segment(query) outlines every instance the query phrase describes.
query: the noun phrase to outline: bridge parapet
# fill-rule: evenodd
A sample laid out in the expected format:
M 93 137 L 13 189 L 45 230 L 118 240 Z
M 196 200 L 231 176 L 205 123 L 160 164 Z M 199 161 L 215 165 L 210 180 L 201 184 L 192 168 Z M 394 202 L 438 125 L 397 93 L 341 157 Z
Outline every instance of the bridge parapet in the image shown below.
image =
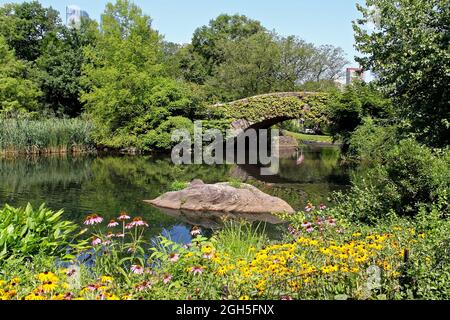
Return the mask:
M 278 123 L 288 120 L 306 118 L 322 112 L 328 98 L 327 94 L 312 92 L 280 92 L 260 95 L 226 103 L 217 104 L 210 107 L 211 112 L 215 118 L 224 119 L 229 119 L 230 127 L 235 131 L 253 128 L 257 129 L 268 128 Z

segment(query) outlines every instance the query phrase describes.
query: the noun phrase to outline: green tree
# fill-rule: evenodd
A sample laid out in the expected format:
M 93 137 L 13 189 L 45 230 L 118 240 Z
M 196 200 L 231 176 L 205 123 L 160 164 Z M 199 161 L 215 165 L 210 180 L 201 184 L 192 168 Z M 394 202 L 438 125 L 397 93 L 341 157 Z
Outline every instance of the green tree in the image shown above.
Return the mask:
M 219 99 L 229 101 L 264 93 L 271 92 L 276 84 L 277 80 L 277 73 L 279 69 L 280 51 L 271 34 L 263 32 L 241 40 L 232 42 L 228 41 L 223 41 L 220 46 L 223 53 L 224 61 L 221 65 L 217 67 L 216 76 L 210 79 L 207 83 L 210 91 L 217 95 Z
M 294 36 L 290 36 L 285 38 L 281 38 L 277 41 L 280 48 L 280 61 L 278 73 L 278 89 L 284 91 L 295 91 L 301 83 L 303 83 L 310 79 L 313 69 L 315 56 L 317 52 L 314 45 L 305 42 L 305 41 Z
M 81 70 L 83 65 L 86 61 L 83 51 L 86 46 L 94 44 L 98 35 L 97 24 L 91 20 L 86 19 L 81 22 L 80 28 L 70 28 L 64 27 L 58 35 L 49 37 L 43 53 L 36 61 L 37 70 L 37 80 L 44 94 L 42 100 L 45 108 L 55 114 L 66 115 L 73 117 L 80 115 L 83 110 L 83 105 L 80 100 L 81 93 L 84 88 L 81 82 Z
M 60 29 L 62 25 L 58 11 L 51 8 L 45 8 L 36 0 L 31 2 L 25 2 L 18 4 L 14 3 L 6 4 L 0 7 L 0 35 L 4 36 L 9 46 L 14 49 L 17 56 L 21 59 L 29 61 L 34 61 L 41 56 L 45 46 L 48 35 L 57 33 Z
M 410 130 L 416 134 L 418 139 L 432 146 L 447 146 L 450 141 L 450 109 L 449 105 L 450 61 L 449 41 L 450 37 L 450 2 L 446 0 L 431 0 L 427 1 L 415 0 L 366 0 L 366 6 L 357 5 L 363 17 L 354 22 L 355 37 L 357 42 L 357 47 L 363 56 L 357 59 L 365 68 L 373 71 L 377 74 L 379 84 L 392 96 L 402 112 L 402 116 L 410 121 Z
M 344 50 L 339 47 L 335 47 L 331 45 L 326 45 L 316 48 L 316 52 L 314 56 L 314 60 L 312 63 L 312 80 L 318 81 L 323 80 L 336 80 L 340 78 L 344 72 L 344 68 L 350 62 L 346 59 Z
M 210 21 L 208 25 L 198 28 L 194 33 L 190 49 L 193 57 L 198 59 L 198 63 L 202 63 L 204 70 L 203 72 L 210 76 L 214 74 L 214 69 L 224 61 L 224 57 L 222 51 L 223 42 L 232 42 L 247 38 L 255 34 L 266 31 L 259 21 L 253 20 L 243 15 L 233 15 L 223 14 Z M 200 72 L 195 68 L 196 73 Z
M 162 38 L 151 26 L 151 20 L 149 16 L 143 15 L 141 9 L 127 0 L 119 0 L 114 4 L 108 4 L 102 16 L 98 40 L 94 46 L 88 46 L 85 52 L 89 63 L 85 64 L 83 70 L 85 82 L 91 89 L 82 95 L 82 102 L 86 103 L 86 108 L 96 125 L 97 130 L 96 135 L 97 142 L 112 147 L 139 147 L 143 149 L 151 149 L 154 145 L 145 145 L 145 141 L 155 141 L 144 137 L 162 125 L 172 116 L 190 116 L 194 107 L 192 100 L 188 97 L 189 89 L 183 84 L 167 78 L 164 71 Z
M 353 133 L 357 127 L 363 124 L 363 120 L 368 117 L 376 119 L 392 119 L 395 114 L 390 100 L 386 98 L 374 85 L 356 82 L 351 85 L 347 86 L 343 92 L 335 91 L 331 100 L 328 111 L 331 124 L 330 131 L 336 140 L 342 140 L 344 144 L 344 151 L 348 151 L 349 142 Z
M 28 79 L 26 63 L 19 60 L 15 57 L 14 51 L 9 48 L 4 38 L 0 35 L 0 116 L 13 116 L 31 111 L 35 111 L 39 108 L 38 99 L 41 94 L 40 90 L 34 82 Z

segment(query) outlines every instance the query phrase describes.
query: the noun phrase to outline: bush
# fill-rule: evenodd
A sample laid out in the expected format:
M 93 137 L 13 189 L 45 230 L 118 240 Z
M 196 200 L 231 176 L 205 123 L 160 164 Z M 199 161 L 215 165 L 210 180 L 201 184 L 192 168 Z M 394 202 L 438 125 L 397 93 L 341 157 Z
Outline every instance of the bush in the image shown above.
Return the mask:
M 348 154 L 349 156 L 358 160 L 373 162 L 381 162 L 382 160 L 393 146 L 397 143 L 397 126 L 384 126 L 377 124 L 377 122 L 371 118 L 364 118 L 364 124 L 358 127 L 353 133 L 349 142 L 350 144 Z
M 450 164 L 448 152 L 439 154 L 411 139 L 401 141 L 388 152 L 384 158 L 383 162 L 368 170 L 361 176 L 353 178 L 353 187 L 348 195 L 336 194 L 335 199 L 338 204 L 336 210 L 365 222 L 373 222 L 386 216 L 389 212 L 404 216 L 414 216 L 419 212 L 421 207 L 442 204 L 442 216 L 448 215 L 448 206 L 447 201 L 450 190 Z
M 64 211 L 54 212 L 45 208 L 44 204 L 38 209 L 34 211 L 30 204 L 25 208 L 16 209 L 6 205 L 0 212 L 0 262 L 5 259 L 12 258 L 32 258 L 38 254 L 44 254 L 61 257 L 66 256 L 66 251 L 72 239 L 73 233 L 78 228 L 74 223 L 61 220 Z

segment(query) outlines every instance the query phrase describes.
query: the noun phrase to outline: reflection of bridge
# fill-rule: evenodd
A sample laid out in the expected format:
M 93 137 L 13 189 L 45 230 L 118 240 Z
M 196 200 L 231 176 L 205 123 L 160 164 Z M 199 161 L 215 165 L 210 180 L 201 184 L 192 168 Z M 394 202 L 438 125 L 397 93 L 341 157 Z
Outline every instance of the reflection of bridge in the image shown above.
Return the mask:
M 234 130 L 246 130 L 250 128 L 259 129 L 267 129 L 278 123 L 288 120 L 306 118 L 319 114 L 323 108 L 328 96 L 322 93 L 306 92 L 282 92 L 280 93 L 273 93 L 255 96 L 227 103 L 214 105 L 209 108 L 213 116 L 222 119 L 229 119 L 231 126 Z

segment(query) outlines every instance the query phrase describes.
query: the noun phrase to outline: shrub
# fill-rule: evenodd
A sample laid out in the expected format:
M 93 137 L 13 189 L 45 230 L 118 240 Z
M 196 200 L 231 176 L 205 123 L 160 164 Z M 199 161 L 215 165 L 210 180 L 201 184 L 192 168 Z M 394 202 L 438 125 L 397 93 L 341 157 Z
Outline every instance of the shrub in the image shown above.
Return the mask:
M 377 122 L 371 118 L 364 118 L 364 124 L 358 127 L 353 133 L 350 139 L 349 144 L 350 144 L 348 154 L 352 157 L 358 160 L 373 162 L 381 162 L 382 160 L 393 146 L 397 143 L 397 126 L 384 126 L 377 124 Z
M 391 213 L 406 216 L 414 216 L 419 212 L 421 207 L 442 204 L 442 216 L 448 215 L 448 206 L 447 201 L 450 190 L 450 164 L 448 152 L 439 154 L 411 139 L 401 141 L 388 152 L 384 158 L 384 163 L 378 164 L 360 176 L 353 179 L 353 186 L 350 193 L 346 195 L 340 194 L 335 194 L 335 200 L 338 204 L 335 210 L 361 221 L 372 222 Z
M 6 205 L 0 212 L 0 261 L 13 257 L 16 258 L 32 258 L 38 254 L 46 254 L 52 256 L 64 257 L 69 258 L 66 252 L 73 238 L 73 233 L 78 227 L 72 222 L 61 220 L 64 211 L 54 212 L 46 208 L 43 204 L 39 209 L 35 210 L 29 205 L 25 208 L 16 209 Z

